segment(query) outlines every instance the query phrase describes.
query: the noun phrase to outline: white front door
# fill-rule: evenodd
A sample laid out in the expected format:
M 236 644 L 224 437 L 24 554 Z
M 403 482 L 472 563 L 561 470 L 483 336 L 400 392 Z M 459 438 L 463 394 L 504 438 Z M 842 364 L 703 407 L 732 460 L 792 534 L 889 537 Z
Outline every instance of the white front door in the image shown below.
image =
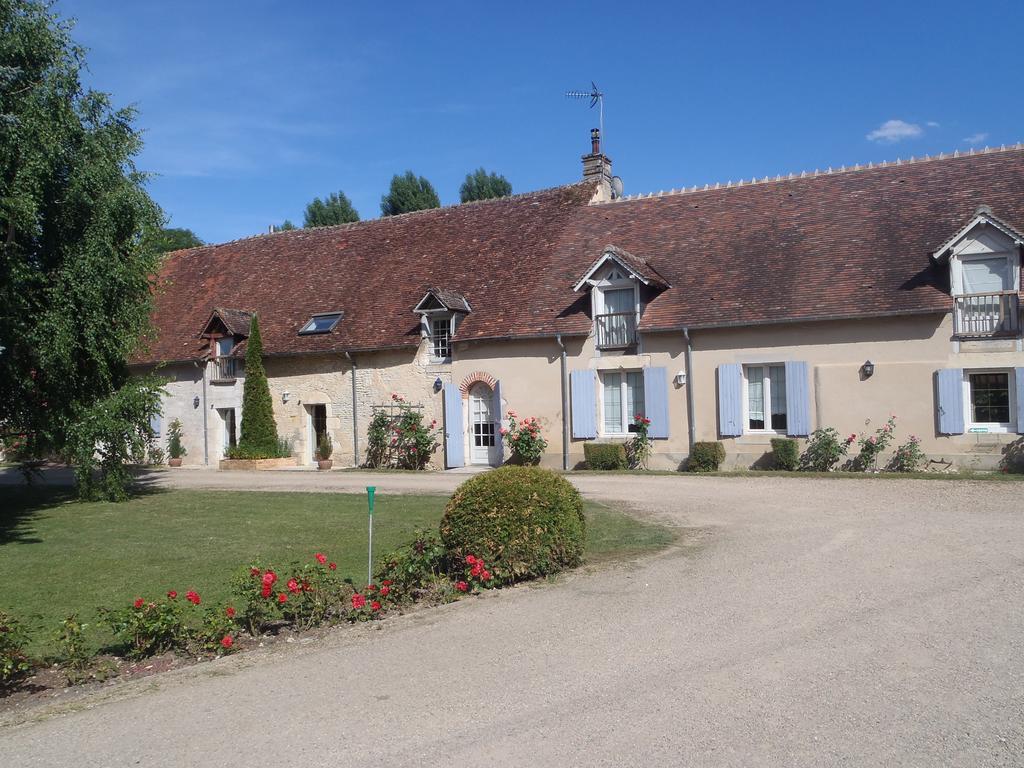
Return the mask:
M 470 392 L 469 406 L 470 414 L 469 424 L 470 436 L 470 460 L 472 464 L 478 464 L 487 465 L 492 464 L 496 448 L 495 419 L 492 406 L 493 398 L 493 391 L 484 384 L 477 384 Z

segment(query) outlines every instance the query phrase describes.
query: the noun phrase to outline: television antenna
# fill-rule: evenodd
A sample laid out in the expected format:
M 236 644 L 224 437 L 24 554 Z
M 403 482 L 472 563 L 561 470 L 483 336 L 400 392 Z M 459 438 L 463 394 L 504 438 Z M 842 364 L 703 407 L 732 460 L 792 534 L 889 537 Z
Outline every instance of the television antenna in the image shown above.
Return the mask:
M 590 92 L 582 91 L 567 91 L 564 97 L 572 99 L 590 99 L 590 109 L 598 105 L 599 111 L 599 128 L 602 139 L 604 138 L 603 119 L 603 103 L 604 95 L 592 80 L 592 88 Z

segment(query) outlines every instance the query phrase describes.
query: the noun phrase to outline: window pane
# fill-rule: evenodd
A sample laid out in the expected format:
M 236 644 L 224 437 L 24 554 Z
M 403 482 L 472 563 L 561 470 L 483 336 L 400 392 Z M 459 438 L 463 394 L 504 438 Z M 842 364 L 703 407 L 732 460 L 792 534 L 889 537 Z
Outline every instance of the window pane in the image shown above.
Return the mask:
M 433 347 L 433 354 L 435 358 L 442 359 L 450 357 L 451 322 L 449 318 L 436 318 L 432 320 L 431 334 Z
M 604 291 L 604 299 L 605 313 L 609 314 L 616 313 L 626 313 L 635 311 L 634 300 L 634 291 L 631 289 L 617 289 L 615 290 Z
M 623 429 L 621 408 L 622 404 L 621 395 L 622 378 L 620 373 L 607 373 L 603 375 L 604 429 L 605 433 L 623 433 Z
M 965 293 L 987 293 L 1010 290 L 1010 284 L 1008 262 L 1005 257 L 994 257 L 996 258 L 963 259 L 963 280 Z
M 217 352 L 218 356 L 225 356 L 229 355 L 234 346 L 234 341 L 232 337 L 223 337 L 217 340 Z
M 771 409 L 771 428 L 779 430 L 787 429 L 786 392 L 785 366 L 769 366 L 769 373 Z
M 627 409 L 626 413 L 627 419 L 628 431 L 635 431 L 635 426 L 633 420 L 636 415 L 645 415 L 644 385 L 642 372 L 629 372 L 626 374 L 627 396 Z
M 970 380 L 972 419 L 974 423 L 1008 423 L 1010 419 L 1009 378 L 1008 373 L 982 373 L 970 375 Z
M 764 429 L 765 424 L 764 415 L 764 367 L 747 367 L 747 375 L 748 385 L 747 389 L 748 405 L 748 420 L 749 428 L 757 430 Z

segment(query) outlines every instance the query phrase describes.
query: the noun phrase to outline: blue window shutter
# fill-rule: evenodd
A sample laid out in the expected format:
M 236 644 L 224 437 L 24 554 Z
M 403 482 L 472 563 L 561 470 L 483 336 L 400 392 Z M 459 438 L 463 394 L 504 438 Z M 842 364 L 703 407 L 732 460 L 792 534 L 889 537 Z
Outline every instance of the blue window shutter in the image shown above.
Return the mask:
M 1016 395 L 1016 413 L 1017 421 L 1016 430 L 1018 434 L 1024 434 L 1024 368 L 1020 367 L 1014 369 Z
M 718 367 L 718 394 L 719 416 L 719 432 L 721 436 L 738 436 L 743 434 L 742 384 L 743 380 L 741 364 L 726 364 Z
M 785 363 L 787 424 L 787 436 L 806 436 L 810 434 L 810 399 L 808 381 L 808 363 L 801 361 L 790 361 Z
M 597 437 L 595 413 L 596 409 L 595 384 L 595 372 L 588 370 L 579 370 L 570 372 L 571 388 L 571 404 L 573 437 L 579 439 L 591 439 Z
M 449 383 L 444 385 L 445 450 L 446 467 L 451 468 L 464 466 L 464 441 L 463 408 L 461 391 L 457 385 Z
M 493 395 L 493 402 L 492 409 L 494 414 L 495 424 L 495 444 L 500 463 L 504 462 L 504 445 L 501 430 L 504 425 L 504 416 L 501 384 L 499 380 L 494 384 Z
M 649 437 L 654 438 L 668 439 L 670 430 L 668 400 L 667 369 L 663 367 L 648 367 L 643 369 L 644 377 L 644 386 L 645 416 L 651 420 L 649 427 Z
M 158 413 L 154 413 L 150 419 L 150 426 L 154 436 L 159 438 L 162 434 L 161 430 L 162 426 L 162 414 Z
M 964 434 L 963 369 L 957 368 L 937 370 L 937 401 L 938 431 L 942 434 Z

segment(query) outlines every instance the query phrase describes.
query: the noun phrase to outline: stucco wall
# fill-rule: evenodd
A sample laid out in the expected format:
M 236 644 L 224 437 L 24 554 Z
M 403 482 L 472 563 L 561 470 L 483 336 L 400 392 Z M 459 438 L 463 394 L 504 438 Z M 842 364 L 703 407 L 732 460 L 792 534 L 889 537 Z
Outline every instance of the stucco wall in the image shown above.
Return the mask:
M 994 342 L 959 344 L 952 340 L 952 316 L 921 315 L 876 319 L 724 329 L 693 332 L 694 394 L 697 440 L 723 439 L 732 464 L 748 466 L 770 449 L 769 435 L 748 435 L 736 438 L 718 438 L 716 370 L 720 364 L 775 363 L 801 359 L 809 364 L 811 380 L 811 427 L 833 426 L 843 434 L 872 431 L 884 424 L 890 414 L 897 415 L 897 443 L 913 434 L 922 439 L 922 449 L 932 458 L 985 469 L 996 464 L 1004 445 L 1018 438 L 1014 435 L 978 434 L 947 436 L 936 433 L 935 372 L 941 368 L 1010 368 L 1024 365 L 1024 356 L 1015 343 Z M 876 365 L 873 377 L 863 380 L 859 368 L 869 359 Z

